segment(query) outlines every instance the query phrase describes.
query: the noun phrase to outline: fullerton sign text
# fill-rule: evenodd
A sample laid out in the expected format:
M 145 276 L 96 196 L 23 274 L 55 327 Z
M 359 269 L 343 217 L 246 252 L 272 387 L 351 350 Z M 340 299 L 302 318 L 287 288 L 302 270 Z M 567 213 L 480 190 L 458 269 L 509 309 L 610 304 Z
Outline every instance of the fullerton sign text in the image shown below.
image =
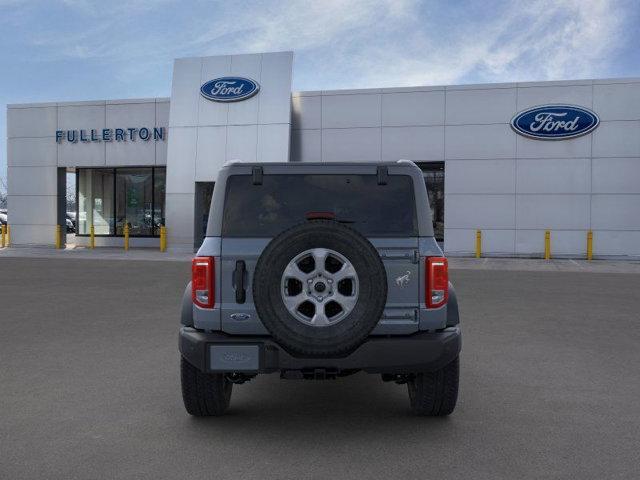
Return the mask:
M 148 141 L 152 140 L 157 141 L 164 141 L 165 137 L 165 127 L 142 127 L 138 128 L 117 128 L 113 129 L 109 128 L 102 129 L 56 130 L 56 143 L 66 142 L 71 143 L 109 142 L 116 141 L 116 142 L 135 141 Z

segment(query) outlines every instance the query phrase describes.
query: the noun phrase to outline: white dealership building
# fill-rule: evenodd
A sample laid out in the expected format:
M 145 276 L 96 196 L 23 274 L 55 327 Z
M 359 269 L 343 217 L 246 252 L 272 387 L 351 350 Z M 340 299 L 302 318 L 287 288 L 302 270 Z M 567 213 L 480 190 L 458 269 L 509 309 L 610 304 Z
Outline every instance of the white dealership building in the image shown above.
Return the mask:
M 640 256 L 640 79 L 610 79 L 291 92 L 293 52 L 176 59 L 170 98 L 154 98 L 8 105 L 8 215 L 13 246 L 54 245 L 56 225 L 65 225 L 67 173 L 74 172 L 77 179 L 77 243 L 87 245 L 91 224 L 95 230 L 97 245 L 122 245 L 124 225 L 129 227 L 131 246 L 158 246 L 160 226 L 166 224 L 169 249 L 193 250 L 202 239 L 210 199 L 219 169 L 228 161 L 263 162 L 415 161 L 424 172 L 430 193 L 436 233 L 449 255 L 470 254 L 475 249 L 476 230 L 481 230 L 483 255 L 536 256 L 543 254 L 545 230 L 550 230 L 552 255 L 581 258 L 587 253 L 587 233 L 592 230 L 594 256 Z

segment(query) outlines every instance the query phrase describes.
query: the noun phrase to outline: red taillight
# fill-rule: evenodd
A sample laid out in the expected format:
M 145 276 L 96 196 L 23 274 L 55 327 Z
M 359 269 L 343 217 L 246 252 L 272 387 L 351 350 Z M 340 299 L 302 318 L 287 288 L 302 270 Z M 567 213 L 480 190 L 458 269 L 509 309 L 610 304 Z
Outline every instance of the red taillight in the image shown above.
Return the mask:
M 192 300 L 195 305 L 204 308 L 213 308 L 215 302 L 214 281 L 214 257 L 197 257 L 192 260 Z
M 446 258 L 442 257 L 428 257 L 425 262 L 426 272 L 426 304 L 428 308 L 436 308 L 445 304 L 448 299 L 448 263 Z

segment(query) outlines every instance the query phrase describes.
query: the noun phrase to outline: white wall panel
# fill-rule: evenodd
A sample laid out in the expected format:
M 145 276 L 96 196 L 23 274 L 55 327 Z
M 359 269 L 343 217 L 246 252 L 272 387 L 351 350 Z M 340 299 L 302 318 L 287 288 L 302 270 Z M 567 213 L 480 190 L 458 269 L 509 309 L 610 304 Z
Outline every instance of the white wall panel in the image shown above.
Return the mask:
M 322 161 L 322 154 L 321 141 L 322 135 L 321 130 L 292 130 L 291 133 L 292 137 L 291 144 L 291 161 L 318 162 Z
M 321 102 L 322 100 L 320 96 L 294 96 L 292 99 L 292 129 L 319 129 L 322 125 L 322 115 Z
M 8 188 L 8 195 L 57 195 L 57 167 L 18 167 L 10 166 L 7 168 Z
M 195 181 L 200 182 L 209 182 L 216 181 L 219 170 L 224 164 L 226 160 L 226 144 L 227 126 L 213 126 L 211 127 L 199 127 L 197 137 L 197 148 L 195 172 Z
M 168 193 L 193 193 L 195 189 L 195 164 L 197 132 L 195 128 L 176 128 L 170 128 L 171 140 L 168 146 L 168 157 L 175 160 L 167 165 L 167 169 L 166 190 L 168 198 Z
M 594 97 L 593 102 L 594 111 L 596 111 L 602 121 L 613 120 L 640 120 L 640 82 L 636 83 L 601 85 L 594 85 L 593 90 Z
M 514 227 L 515 207 L 515 195 L 491 195 L 485 194 L 479 195 L 449 194 L 445 192 L 445 225 L 450 228 L 485 229 L 506 229 Z
M 175 250 L 193 251 L 194 225 L 194 193 L 188 193 L 184 194 L 167 192 L 166 197 L 166 213 L 167 235 L 167 242 L 169 247 Z
M 562 159 L 545 159 L 517 160 L 517 184 L 516 188 L 518 193 L 576 193 L 585 194 L 590 192 L 591 184 L 591 162 L 589 158 L 581 158 L 577 159 L 566 158 Z
M 293 52 L 280 52 L 267 55 L 262 55 L 261 78 L 260 77 L 261 89 L 261 94 L 258 95 L 259 109 L 258 124 L 289 124 L 291 121 L 291 104 L 290 106 L 292 73 L 291 66 L 293 59 Z
M 593 99 L 592 92 L 592 86 L 589 84 L 585 85 L 579 85 L 551 86 L 549 85 L 529 87 L 519 87 L 517 94 L 517 110 L 520 111 L 535 106 L 555 103 L 570 104 L 591 108 Z
M 479 90 L 459 90 L 447 91 L 446 98 L 446 121 L 447 125 L 456 124 L 475 124 L 508 123 L 516 112 L 516 88 L 494 88 Z
M 477 125 L 445 126 L 445 153 L 447 159 L 483 159 L 516 158 L 516 142 L 515 135 L 511 130 L 509 125 L 495 124 L 491 125 Z
M 599 126 L 593 133 L 593 157 L 640 157 L 640 121 L 616 121 L 614 122 L 602 122 Z
M 252 125 L 258 123 L 258 114 L 259 98 L 264 92 L 245 100 L 236 102 L 229 102 L 228 125 Z M 246 55 L 233 55 L 231 63 L 231 76 L 247 77 L 261 83 L 261 74 L 262 54 L 248 54 Z
M 511 229 L 498 230 L 486 229 L 482 229 L 482 255 L 511 255 L 514 253 L 515 231 Z M 475 253 L 476 229 L 457 229 L 445 228 L 445 253 L 470 254 Z
M 156 126 L 169 127 L 170 103 L 168 100 L 159 100 L 155 103 L 156 113 Z
M 386 93 L 381 96 L 381 116 L 382 126 L 407 126 L 440 125 L 444 124 L 444 115 L 445 95 L 445 91 L 425 91 L 422 92 Z
M 484 194 L 492 194 L 515 193 L 515 159 L 505 160 L 453 160 L 447 161 L 445 169 L 445 193 Z
M 95 129 L 100 132 L 105 126 L 105 114 L 106 102 L 101 102 L 97 104 L 67 105 L 58 107 L 58 130 L 84 130 L 88 135 L 91 129 Z M 125 128 L 133 125 L 126 125 L 122 128 Z
M 382 128 L 382 144 L 381 148 L 383 161 L 396 161 L 399 159 L 408 159 L 416 161 L 444 160 L 444 126 L 418 126 L 410 127 L 406 127 L 386 127 Z
M 289 161 L 290 132 L 290 124 L 266 124 L 257 126 L 257 162 L 285 162 Z
M 611 255 L 630 256 L 640 256 L 640 231 L 593 231 L 593 252 L 594 256 L 607 256 Z
M 381 128 L 352 128 L 350 129 L 324 129 L 322 132 L 322 161 L 380 161 L 381 157 Z
M 634 158 L 594 158 L 592 161 L 592 183 L 593 193 L 640 193 L 640 157 Z
M 57 107 L 52 106 L 48 107 L 28 108 L 13 108 L 9 107 L 7 110 L 7 137 L 55 137 L 55 133 L 57 129 Z
M 167 152 L 169 125 L 169 114 L 170 106 L 169 102 L 156 102 L 156 126 L 165 128 L 164 132 L 165 136 L 164 140 L 155 142 L 155 164 L 161 166 L 167 164 Z
M 81 167 L 104 166 L 106 161 L 105 150 L 105 142 L 82 142 L 70 143 L 65 141 L 57 145 L 58 166 Z
M 520 229 L 571 229 L 576 230 L 589 228 L 589 195 L 518 195 L 516 205 L 516 226 Z
M 193 126 L 197 125 L 198 119 L 198 104 L 201 97 L 200 93 L 202 62 L 202 58 L 181 58 L 174 61 L 170 110 L 170 126 Z
M 54 137 L 43 137 L 39 138 L 9 138 L 7 141 L 7 162 L 8 166 L 39 166 L 44 167 L 57 165 L 57 147 Z
M 513 133 L 517 140 L 517 158 L 550 158 L 554 159 L 567 158 L 583 158 L 591 156 L 591 134 L 571 139 L 551 141 L 553 140 L 540 140 L 532 139 Z
M 53 247 L 55 244 L 55 219 L 51 224 L 33 225 L 26 225 L 14 224 L 10 218 L 11 228 L 11 241 L 12 245 L 16 245 L 27 246 L 31 245 L 38 246 L 48 245 Z
M 8 195 L 8 202 L 9 222 L 13 230 L 13 225 L 55 225 L 57 221 L 57 195 Z M 51 235 L 54 236 L 54 230 L 51 230 Z
M 378 127 L 381 123 L 381 96 L 378 94 L 358 94 L 354 95 L 322 95 L 322 127 L 326 129 L 335 128 L 370 127 Z
M 150 128 L 156 126 L 156 106 L 155 102 L 147 103 L 128 103 L 110 104 L 106 105 L 106 128 L 126 128 L 133 127 L 137 128 L 144 127 Z
M 251 125 L 235 126 L 229 125 L 227 129 L 226 161 L 257 162 L 257 125 Z
M 640 195 L 634 194 L 625 195 L 621 194 L 617 195 L 609 195 L 601 194 L 592 196 L 591 212 L 592 218 L 592 229 L 597 230 L 640 230 Z
M 582 256 L 586 255 L 586 230 L 567 231 L 551 230 L 550 239 L 551 254 L 552 258 L 557 255 L 572 256 Z M 544 252 L 545 233 L 544 229 L 516 230 L 516 255 L 534 255 L 543 256 Z
M 470 254 L 475 251 L 475 239 L 476 229 L 462 229 L 444 228 L 444 248 L 445 254 L 453 253 Z
M 203 97 L 200 93 L 200 89 L 201 85 L 213 79 L 231 75 L 231 68 L 232 58 L 229 54 L 228 56 L 202 57 L 202 63 L 198 86 L 190 88 L 197 90 L 197 124 L 203 126 L 217 126 L 226 125 L 228 121 L 229 103 L 211 101 Z
M 168 140 L 168 129 L 165 129 L 165 138 L 163 141 L 159 141 L 155 142 L 155 165 L 162 166 L 166 166 L 167 162 Z

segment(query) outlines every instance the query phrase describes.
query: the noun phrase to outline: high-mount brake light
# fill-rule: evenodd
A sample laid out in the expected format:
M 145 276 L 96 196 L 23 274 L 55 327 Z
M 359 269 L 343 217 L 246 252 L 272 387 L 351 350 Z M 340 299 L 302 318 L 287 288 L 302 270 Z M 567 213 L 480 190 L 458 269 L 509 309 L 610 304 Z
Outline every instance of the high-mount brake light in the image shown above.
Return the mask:
M 304 217 L 308 220 L 326 219 L 327 220 L 335 220 L 336 216 L 335 213 L 331 212 L 321 211 L 314 211 L 310 212 L 307 212 Z
M 440 307 L 446 303 L 448 299 L 448 263 L 446 258 L 442 257 L 428 257 L 425 262 L 426 278 L 426 304 L 428 308 L 436 308 Z
M 215 302 L 214 279 L 214 273 L 215 263 L 213 257 L 195 257 L 192 261 L 192 300 L 194 304 L 202 308 L 213 308 Z

